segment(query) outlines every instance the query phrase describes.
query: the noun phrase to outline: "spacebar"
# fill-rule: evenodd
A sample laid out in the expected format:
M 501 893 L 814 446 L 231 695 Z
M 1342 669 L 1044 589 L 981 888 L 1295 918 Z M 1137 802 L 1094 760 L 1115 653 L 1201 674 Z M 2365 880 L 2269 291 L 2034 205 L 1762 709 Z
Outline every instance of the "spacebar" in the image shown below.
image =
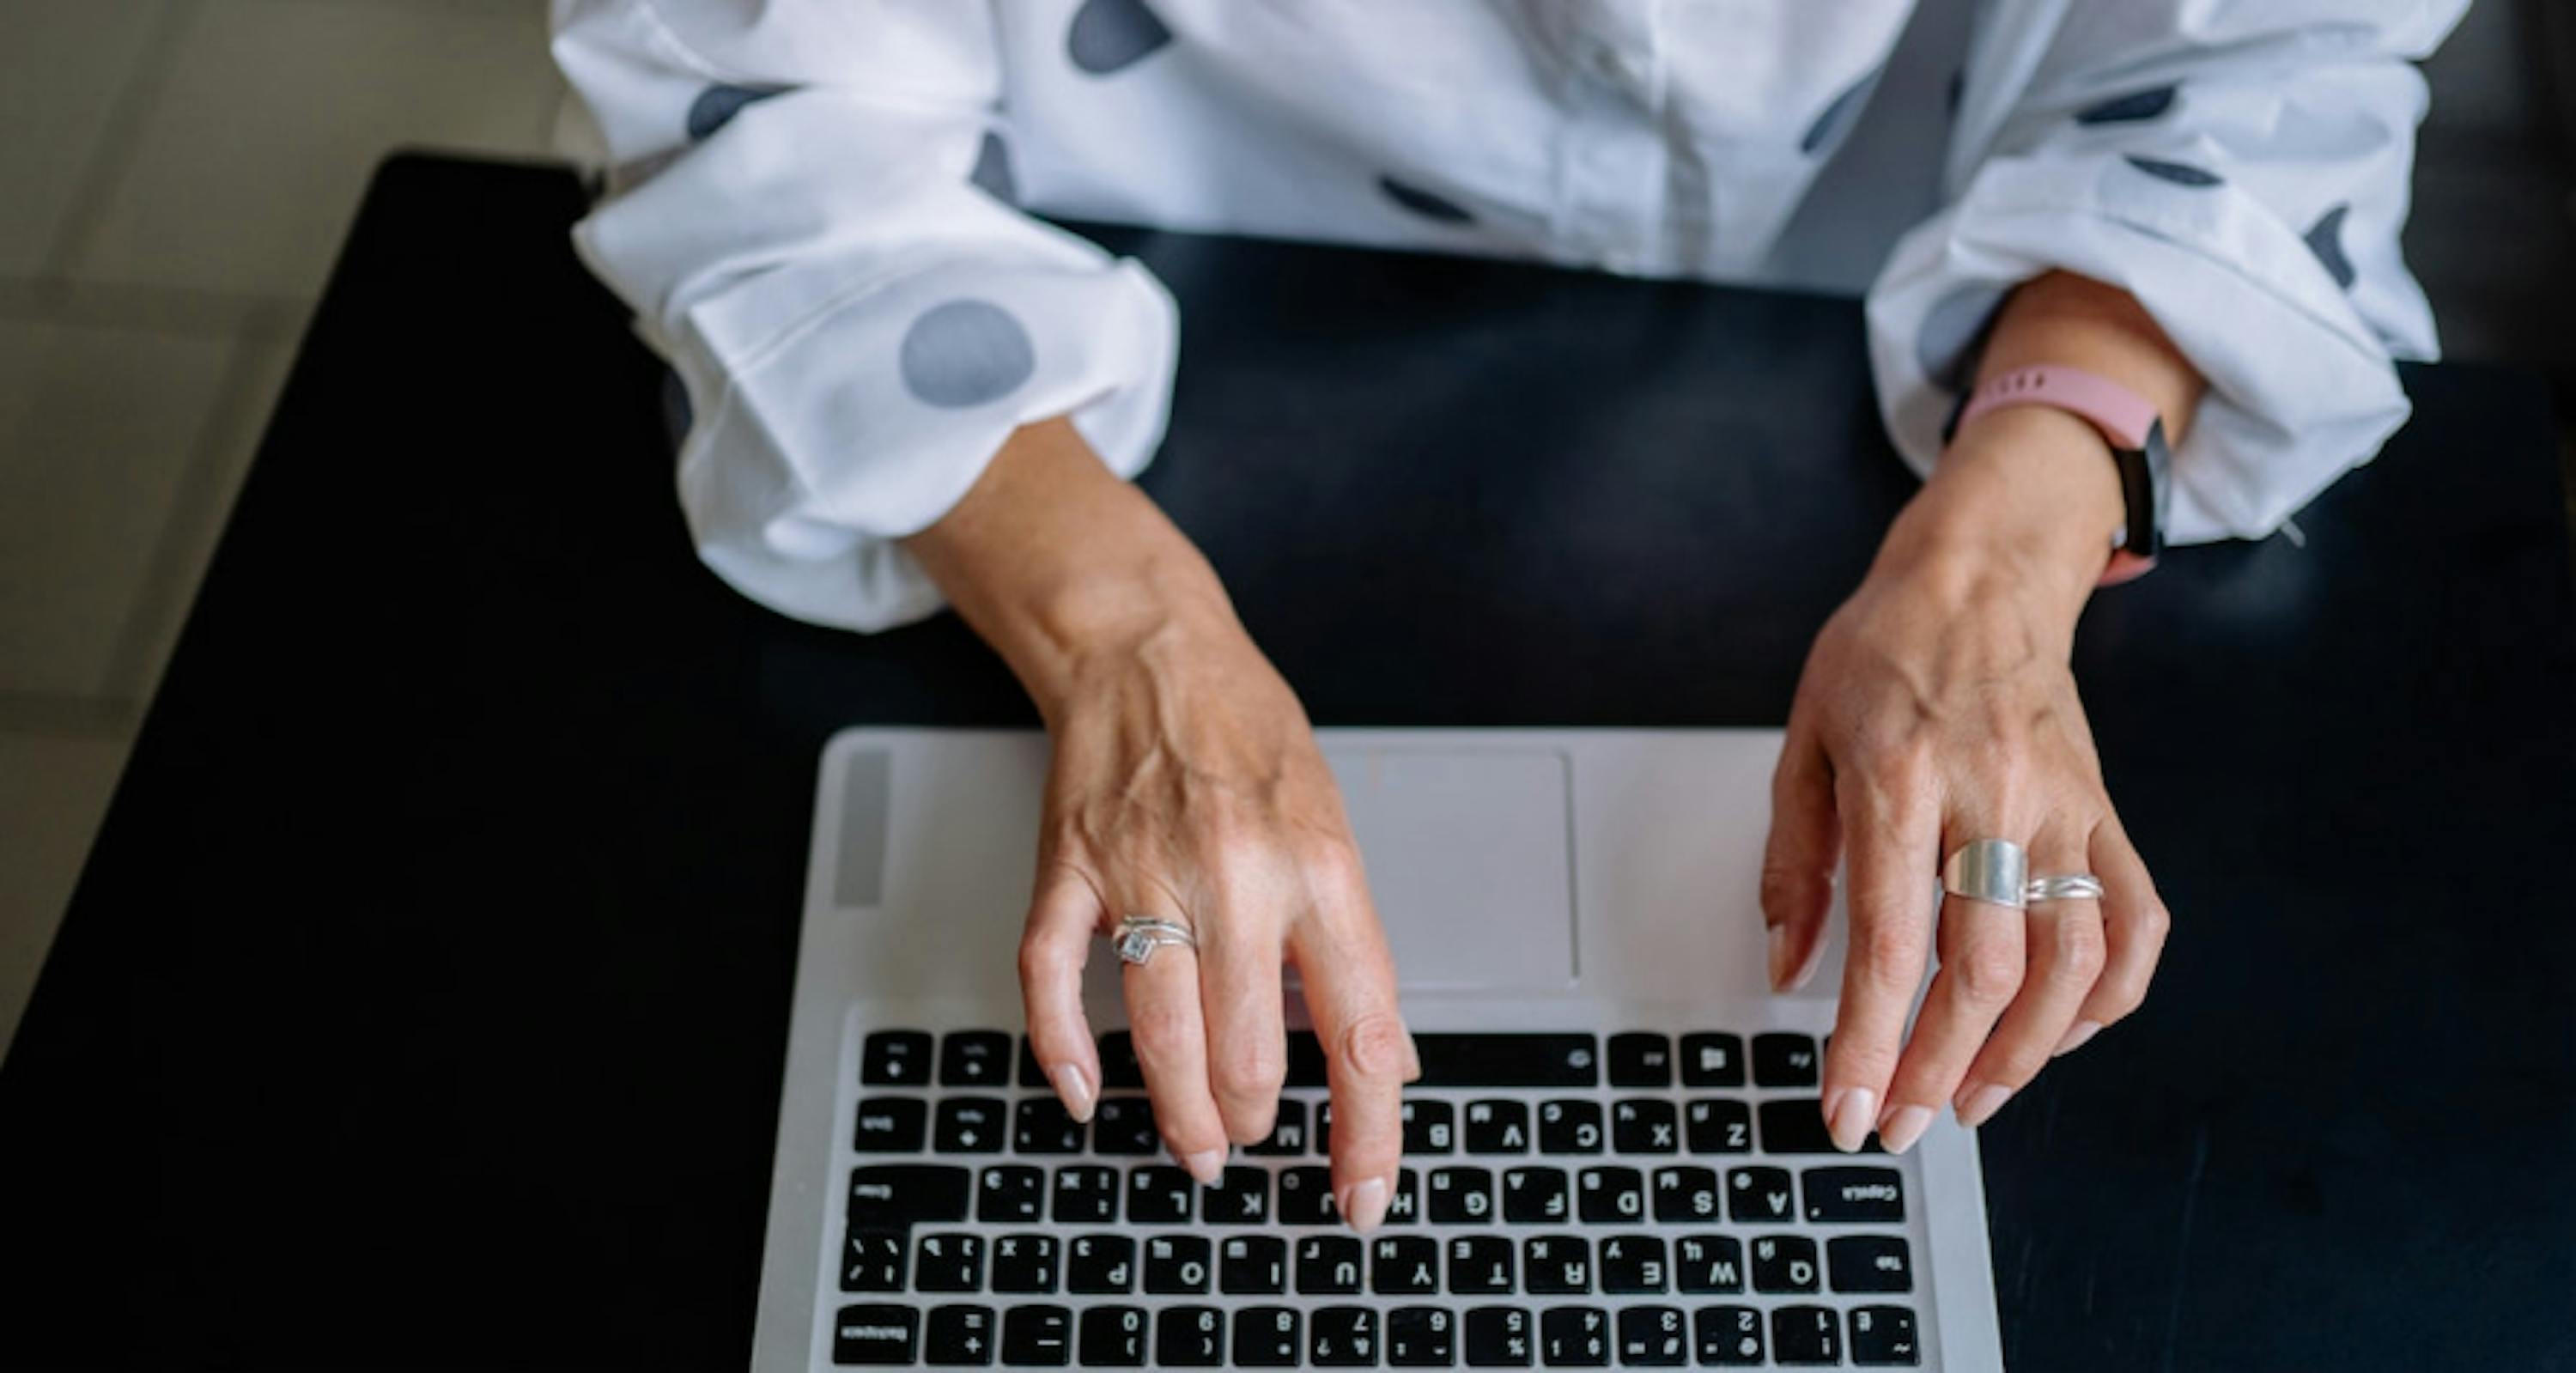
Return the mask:
M 1448 1088 L 1503 1087 L 1586 1087 L 1598 1085 L 1598 1039 L 1590 1033 L 1419 1033 L 1414 1036 L 1424 1072 L 1416 1086 Z M 1326 1058 L 1314 1033 L 1302 1031 L 1290 1034 L 1288 1086 L 1313 1088 L 1327 1086 Z

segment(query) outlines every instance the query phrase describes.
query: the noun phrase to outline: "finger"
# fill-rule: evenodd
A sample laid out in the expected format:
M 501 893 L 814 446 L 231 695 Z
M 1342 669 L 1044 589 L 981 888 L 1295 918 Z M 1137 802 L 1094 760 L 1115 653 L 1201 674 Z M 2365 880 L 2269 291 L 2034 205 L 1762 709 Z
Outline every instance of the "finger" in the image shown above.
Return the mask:
M 1228 919 L 1202 935 L 1199 959 L 1202 1013 L 1206 1019 L 1208 1082 L 1227 1137 L 1237 1144 L 1253 1144 L 1270 1134 L 1285 1074 L 1286 1044 L 1282 1008 L 1280 920 L 1256 917 L 1261 896 L 1238 887 L 1227 899 Z
M 1838 810 L 1847 839 L 1850 880 L 1850 938 L 1840 1002 L 1823 1072 L 1823 1112 L 1834 1143 L 1848 1152 L 1859 1149 L 1876 1123 L 1900 1054 L 1907 1015 L 1922 979 L 1930 941 L 1931 911 L 1926 898 L 1926 874 L 1932 872 L 1939 835 L 1938 814 L 1926 787 L 1906 782 L 1893 787 L 1846 778 L 1837 785 Z
M 1156 948 L 1144 963 L 1124 965 L 1122 979 L 1130 1032 L 1159 1130 L 1171 1155 L 1201 1183 L 1215 1182 L 1225 1165 L 1227 1145 L 1224 1123 L 1209 1090 L 1206 1033 L 1202 1015 L 1198 959 L 1188 946 L 1167 945 Z M 1185 916 L 1146 904 L 1129 911 L 1191 925 Z
M 1364 890 L 1332 910 L 1318 911 L 1295 926 L 1291 945 L 1319 1040 L 1324 1047 L 1333 1116 L 1331 1145 L 1335 1202 L 1353 1228 L 1366 1233 L 1382 1221 L 1394 1194 L 1401 1151 L 1401 1086 L 1419 1067 L 1399 1010 L 1393 963 Z
M 2046 901 L 2029 906 L 2023 925 L 2028 968 L 2019 992 L 1968 1069 L 1951 1102 L 1961 1125 L 1973 1128 L 1983 1123 L 2037 1074 L 2074 1024 L 2078 1011 L 2100 977 L 2106 955 L 2101 905 L 2092 899 Z M 2052 825 L 2031 845 L 2032 874 L 2066 875 L 2090 871 L 2084 834 L 2071 825 Z
M 1831 903 L 1841 844 L 1841 826 L 1836 812 L 1831 763 L 1811 734 L 1793 724 L 1773 778 L 1771 822 L 1761 878 L 1761 906 L 1768 932 L 1768 978 L 1773 991 L 1796 990 L 1812 978 L 1824 946 L 1824 922 Z
M 1100 1078 L 1096 1044 L 1083 1009 L 1082 977 L 1089 950 L 1104 917 L 1094 887 L 1069 865 L 1045 864 L 1020 945 L 1019 966 L 1031 1051 L 1070 1115 L 1087 1123 L 1094 1110 Z
M 2077 1015 L 2077 1020 L 2054 1050 L 2058 1055 L 2073 1051 L 2105 1026 L 2129 1015 L 2143 1002 L 2170 929 L 2170 918 L 2141 857 L 2113 816 L 2095 828 L 2090 844 L 2091 869 L 2102 881 L 2106 891 L 2102 902 L 2106 944 L 2104 969 Z
M 1881 1144 L 1893 1154 L 1910 1148 L 1957 1091 L 1966 1070 L 2018 992 L 2026 974 L 2025 915 L 2013 907 L 1948 895 L 1942 901 L 1937 936 L 1940 960 L 1895 1073 L 1878 1126 Z M 1954 816 L 1941 839 L 1944 854 L 1983 837 L 2009 837 L 2026 844 L 2029 830 L 2008 829 L 1991 816 Z

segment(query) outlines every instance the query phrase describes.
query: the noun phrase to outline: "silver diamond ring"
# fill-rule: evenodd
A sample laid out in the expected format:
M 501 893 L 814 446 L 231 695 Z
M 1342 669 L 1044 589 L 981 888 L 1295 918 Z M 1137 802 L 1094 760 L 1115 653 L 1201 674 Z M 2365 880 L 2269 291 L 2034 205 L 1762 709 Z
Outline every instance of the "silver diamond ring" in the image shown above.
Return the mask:
M 1130 914 L 1121 919 L 1113 939 L 1114 947 L 1123 963 L 1138 966 L 1146 964 L 1157 949 L 1169 945 L 1196 950 L 1195 938 L 1187 926 L 1170 920 Z

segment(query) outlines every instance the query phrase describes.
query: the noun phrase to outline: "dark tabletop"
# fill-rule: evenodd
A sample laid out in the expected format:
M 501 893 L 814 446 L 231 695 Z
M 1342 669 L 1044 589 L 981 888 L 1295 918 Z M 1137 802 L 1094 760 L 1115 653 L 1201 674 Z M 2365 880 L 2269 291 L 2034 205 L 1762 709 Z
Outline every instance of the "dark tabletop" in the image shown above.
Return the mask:
M 408 158 L 389 163 L 366 203 L 143 732 L 0 1081 L 0 1366 L 739 1366 L 749 1346 L 815 762 L 827 734 L 853 722 L 1030 723 L 1011 681 L 952 619 L 870 639 L 798 626 L 741 601 L 695 563 L 675 507 L 655 363 L 567 250 L 582 194 L 563 172 Z M 2419 418 L 2301 517 L 2306 548 L 2282 540 L 2190 550 L 2087 612 L 2076 663 L 2115 795 L 2177 918 L 2148 1008 L 2049 1073 L 1982 1132 L 2002 1326 L 2013 1363 L 2030 1369 L 2576 1367 L 2576 903 L 2554 888 L 2576 848 L 2576 614 L 2545 400 L 2523 376 L 2439 366 L 2407 372 Z M 1212 555 L 1251 627 L 1324 724 L 1778 725 L 1806 645 L 1913 484 L 1879 436 L 1852 304 L 1422 257 L 1121 232 L 1181 298 L 1188 322 L 1171 439 L 1145 483 Z

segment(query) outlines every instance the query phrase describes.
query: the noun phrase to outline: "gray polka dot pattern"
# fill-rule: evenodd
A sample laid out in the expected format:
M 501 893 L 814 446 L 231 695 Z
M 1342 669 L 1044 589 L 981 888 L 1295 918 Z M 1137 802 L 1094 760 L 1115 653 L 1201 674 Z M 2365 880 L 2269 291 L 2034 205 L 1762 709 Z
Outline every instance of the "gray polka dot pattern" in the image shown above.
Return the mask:
M 2223 185 L 2223 178 L 2214 173 L 2191 165 L 2125 154 L 2125 161 L 2141 172 L 2176 185 L 2199 189 Z
M 1872 71 L 1834 98 L 1810 125 L 1800 141 L 1800 152 L 1812 156 L 1838 138 L 1856 119 L 1882 74 L 1882 69 Z
M 1033 343 L 1017 318 L 991 302 L 971 298 L 947 301 L 921 314 L 906 331 L 899 350 L 901 377 L 908 390 L 923 403 L 942 408 L 962 408 L 985 404 L 1009 394 L 1030 379 L 1035 367 Z
M 1447 224 L 1467 225 L 1474 223 L 1474 217 L 1469 211 L 1443 197 L 1388 176 L 1381 176 L 1377 183 L 1381 192 L 1401 207 L 1422 217 Z
M 1952 391 L 1966 390 L 1981 341 L 2007 293 L 1999 284 L 1979 282 L 1962 285 L 1936 303 L 1926 315 L 1917 337 L 1917 362 L 1926 377 L 1935 384 Z
M 788 87 L 752 87 L 733 85 L 715 85 L 707 88 L 693 101 L 686 115 L 685 126 L 688 137 L 693 140 L 703 140 L 713 135 L 733 119 L 743 108 L 787 91 Z
M 2131 93 L 2096 104 L 2078 112 L 2075 117 L 2076 124 L 2089 126 L 2153 120 L 2168 111 L 2176 99 L 2178 86 L 2170 85 Z
M 2304 242 L 2341 289 L 2350 290 L 2358 274 L 2345 253 L 2341 240 L 2341 230 L 2350 208 L 2348 204 L 2338 204 L 2326 212 L 2304 235 Z
M 1018 199 L 1007 146 L 997 134 L 987 130 L 983 137 L 976 162 L 969 175 L 969 182 L 994 198 L 1008 204 L 1016 204 Z
M 1172 41 L 1172 33 L 1142 0 L 1086 0 L 1070 25 L 1067 44 L 1069 58 L 1075 67 L 1094 76 L 1113 74 L 1151 55 Z

